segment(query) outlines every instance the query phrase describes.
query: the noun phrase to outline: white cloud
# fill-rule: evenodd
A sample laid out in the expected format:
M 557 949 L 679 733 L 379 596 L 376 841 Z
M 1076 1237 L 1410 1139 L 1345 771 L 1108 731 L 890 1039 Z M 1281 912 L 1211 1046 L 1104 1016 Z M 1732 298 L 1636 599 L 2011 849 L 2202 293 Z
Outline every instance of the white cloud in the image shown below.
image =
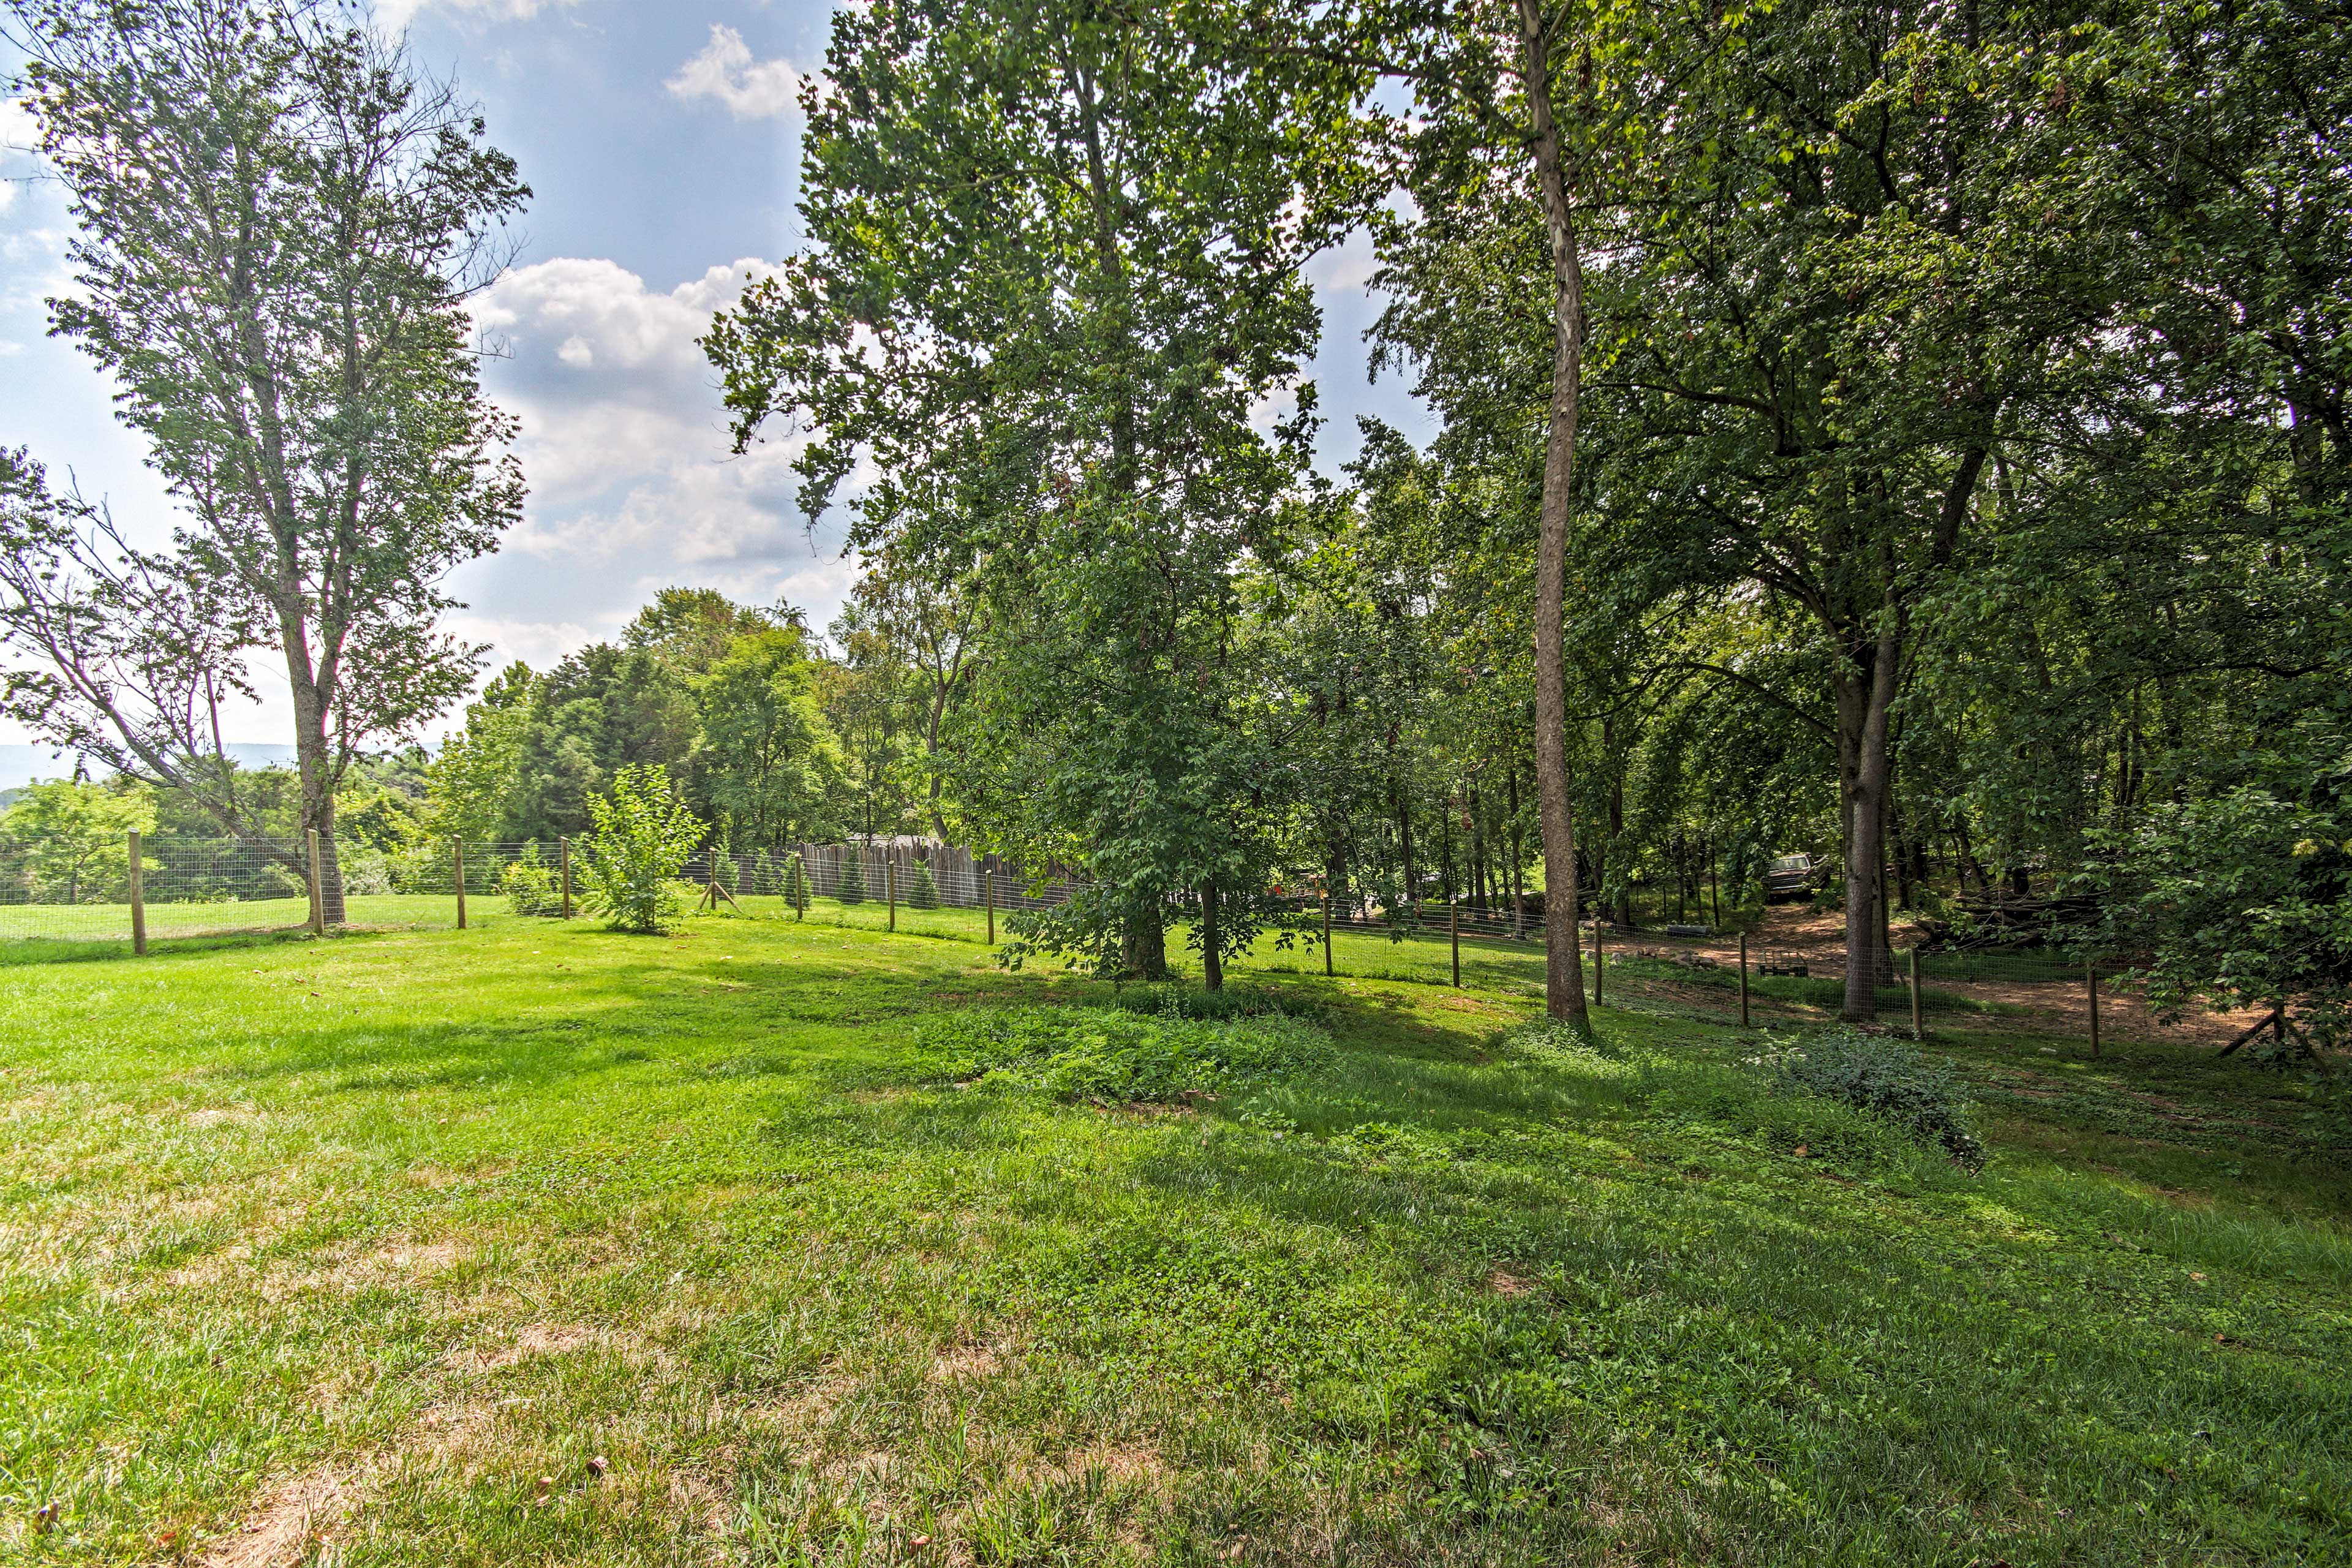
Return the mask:
M 766 264 L 755 259 L 717 268 L 666 293 L 649 289 L 640 278 L 607 259 L 562 258 L 513 271 L 499 281 L 477 306 L 477 323 L 511 341 L 516 360 L 492 368 L 492 394 L 523 421 L 518 447 L 533 496 L 509 548 L 573 569 L 592 568 L 605 575 L 636 567 L 665 583 L 682 566 L 705 564 L 770 584 L 808 573 L 810 549 L 793 500 L 795 441 L 775 441 L 734 459 L 714 373 L 694 341 Z
M 404 27 L 415 16 L 427 11 L 437 11 L 490 22 L 529 20 L 546 9 L 568 7 L 577 0 L 376 0 L 375 14 L 380 23 L 392 30 Z
M 447 616 L 444 628 L 466 642 L 493 646 L 494 669 L 519 659 L 542 670 L 618 629 L 616 625 L 593 627 L 571 621 L 552 622 L 495 617 L 461 610 Z
M 39 131 L 25 99 L 0 99 L 0 216 L 11 211 L 25 188 L 23 181 L 39 166 L 36 152 Z
M 684 100 L 709 99 L 722 103 L 738 121 L 775 118 L 794 109 L 802 78 L 789 61 L 780 58 L 758 62 L 740 32 L 730 26 L 713 25 L 708 43 L 702 51 L 688 60 L 667 84 L 671 93 Z

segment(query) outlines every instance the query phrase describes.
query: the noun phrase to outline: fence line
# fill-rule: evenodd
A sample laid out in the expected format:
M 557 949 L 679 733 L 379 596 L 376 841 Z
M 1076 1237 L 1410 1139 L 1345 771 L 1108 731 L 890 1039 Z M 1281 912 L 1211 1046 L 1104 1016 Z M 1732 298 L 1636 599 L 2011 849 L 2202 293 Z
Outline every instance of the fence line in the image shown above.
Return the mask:
M 219 935 L 289 932 L 315 923 L 310 846 L 221 838 L 58 837 L 0 840 L 0 951 L 68 952 Z M 930 910 L 985 911 L 992 941 L 999 916 L 1066 905 L 1082 886 L 1066 874 L 1033 880 L 1013 865 L 953 846 L 899 842 L 803 844 L 740 854 L 704 850 L 688 860 L 682 879 L 704 889 L 703 906 L 779 919 L 828 902 L 836 920 L 865 906 L 863 920 L 898 926 Z M 580 913 L 579 868 L 565 843 L 437 842 L 386 852 L 349 841 L 320 846 L 320 858 L 340 869 L 346 899 L 341 923 L 364 929 L 441 929 L 461 924 L 464 898 L 526 915 Z M 1600 994 L 1612 970 L 1627 978 L 1738 992 L 1744 1018 L 1750 997 L 1827 1005 L 1843 993 L 1844 945 L 1693 924 L 1625 931 L 1589 919 L 1580 923 L 1578 948 Z M 1317 891 L 1277 894 L 1313 948 L 1322 933 L 1388 939 L 1395 962 L 1360 958 L 1353 966 L 1461 983 L 1465 941 L 1474 967 L 1544 951 L 1545 914 L 1533 899 L 1499 906 L 1424 900 L 1391 909 L 1364 897 L 1326 902 Z M 2095 1043 L 2100 1027 L 2098 970 L 2056 950 L 1940 951 L 1915 941 L 1881 958 L 1877 1002 L 1887 1016 L 1979 1012 L 2062 996 L 2084 1016 Z M 1334 970 L 1328 944 L 1317 967 Z
M 0 839 L 0 946 L 45 942 L 63 949 L 208 936 L 294 931 L 320 922 L 312 847 L 305 842 L 131 835 Z M 1065 876 L 1033 882 L 1016 866 L 956 847 L 806 843 L 746 854 L 699 851 L 684 868 L 683 880 L 740 899 L 826 900 L 848 907 L 990 910 L 1004 914 L 1059 907 L 1078 887 Z M 317 858 L 339 873 L 345 904 L 341 924 L 364 928 L 434 929 L 465 924 L 467 899 L 530 914 L 577 913 L 580 906 L 579 868 L 565 841 L 499 842 L 443 840 L 387 851 L 346 840 L 320 843 Z

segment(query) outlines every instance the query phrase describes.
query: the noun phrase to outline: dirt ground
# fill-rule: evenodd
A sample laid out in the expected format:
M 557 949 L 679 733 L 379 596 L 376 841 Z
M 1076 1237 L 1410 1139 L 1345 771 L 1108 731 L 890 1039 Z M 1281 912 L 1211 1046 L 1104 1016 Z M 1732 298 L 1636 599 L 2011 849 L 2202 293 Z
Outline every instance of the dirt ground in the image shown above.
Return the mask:
M 1929 974 L 1927 988 L 1979 1001 L 2031 1008 L 2035 1017 L 1988 1013 L 1971 1026 L 2018 1026 L 2088 1035 L 2090 997 L 2082 980 L 2060 983 L 2037 978 L 1959 980 Z M 1845 951 L 1843 915 L 1785 904 L 1767 910 L 1762 929 L 1748 939 L 1749 965 L 1803 963 L 1813 978 L 1842 975 Z M 2250 1011 L 2200 1012 L 2168 1023 L 2156 1017 L 2138 991 L 2103 978 L 2098 997 L 2102 1032 L 2184 1044 L 2222 1046 L 2252 1025 L 2260 1015 Z M 1655 929 L 1613 933 L 1608 940 L 1612 952 L 1653 954 L 1662 958 L 1705 957 L 1728 968 L 1738 963 L 1738 946 L 1736 935 L 1693 939 L 1669 937 Z M 1914 935 L 1906 922 L 1896 921 L 1893 941 L 1898 949 L 1908 945 Z

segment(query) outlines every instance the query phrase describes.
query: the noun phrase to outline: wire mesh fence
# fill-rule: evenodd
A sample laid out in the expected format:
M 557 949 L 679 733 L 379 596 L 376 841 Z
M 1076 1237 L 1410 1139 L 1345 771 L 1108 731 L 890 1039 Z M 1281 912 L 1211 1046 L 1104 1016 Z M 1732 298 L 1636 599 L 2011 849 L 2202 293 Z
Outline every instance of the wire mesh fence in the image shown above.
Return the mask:
M 496 917 L 562 918 L 588 912 L 582 868 L 569 842 L 439 841 L 392 849 L 339 841 L 309 842 L 60 837 L 0 841 L 0 962 L 100 954 L 166 942 L 285 934 L 313 926 L 379 931 L 449 929 Z M 1067 875 L 1034 878 L 1003 862 L 926 840 L 801 845 L 738 852 L 706 848 L 682 868 L 680 896 L 698 915 L 821 923 L 986 942 L 1007 917 L 1066 903 L 1080 885 Z M 1628 928 L 1587 918 L 1577 926 L 1580 978 L 1593 995 L 1667 994 L 1747 1018 L 1843 1008 L 1848 996 L 1843 920 L 1807 909 L 1746 911 L 1736 925 L 1681 919 L 1660 900 L 1657 924 Z M 1241 959 L 1244 966 L 1532 991 L 1543 984 L 1548 921 L 1542 896 L 1393 904 L 1294 889 L 1275 899 L 1288 919 Z M 1917 1026 L 2030 1016 L 2055 1027 L 2095 1032 L 2105 1010 L 2129 1016 L 2135 998 L 2105 991 L 2113 979 L 2059 946 L 1959 949 L 1900 931 L 1864 968 L 1879 1015 Z M 324 910 L 313 896 L 313 875 L 331 890 Z M 1179 927 L 1190 918 L 1180 900 L 1169 911 Z
M 152 942 L 292 933 L 312 926 L 378 931 L 451 929 L 493 916 L 563 917 L 586 912 L 585 887 L 570 842 L 439 841 L 392 849 L 330 840 L 299 841 L 102 837 L 0 840 L 0 961 L 23 962 L 142 949 Z M 1016 868 L 940 846 L 809 844 L 740 854 L 704 850 L 681 870 L 680 898 L 702 911 L 987 939 L 1000 916 L 1066 903 L 1076 888 L 1066 877 L 1033 880 Z M 323 910 L 312 892 L 314 880 L 329 890 Z

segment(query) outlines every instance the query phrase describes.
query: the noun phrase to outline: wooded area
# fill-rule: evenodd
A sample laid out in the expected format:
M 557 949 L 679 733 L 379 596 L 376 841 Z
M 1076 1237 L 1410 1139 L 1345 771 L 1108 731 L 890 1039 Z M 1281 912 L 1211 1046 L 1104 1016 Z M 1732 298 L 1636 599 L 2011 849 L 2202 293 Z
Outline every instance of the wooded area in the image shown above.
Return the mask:
M 1175 916 L 1203 972 L 1289 921 L 1304 884 L 1344 905 L 1578 903 L 1622 921 L 1637 897 L 1753 906 L 1773 858 L 1812 853 L 1846 918 L 1846 1015 L 1869 1017 L 1901 916 L 1948 944 L 2029 942 L 2140 968 L 2161 1004 L 2284 1006 L 2324 1044 L 2352 1004 L 2344 695 L 2352 266 L 2352 35 L 2341 0 L 2117 0 L 2001 10 L 1808 0 L 1772 7 L 1231 0 L 1137 9 L 1095 0 L 887 1 L 838 16 L 824 72 L 807 84 L 800 254 L 752 286 L 705 340 L 745 447 L 790 426 L 811 517 L 845 507 L 866 576 L 832 627 L 689 588 L 662 594 L 617 642 L 495 679 L 431 766 L 362 760 L 436 708 L 478 656 L 433 632 L 436 576 L 520 499 L 452 329 L 523 189 L 454 96 L 328 8 L 293 6 L 231 74 L 278 107 L 245 125 L 257 158 L 173 175 L 284 208 L 288 234 L 370 200 L 418 224 L 377 285 L 347 268 L 286 336 L 237 268 L 310 263 L 229 232 L 152 233 L 115 184 L 118 153 L 186 140 L 201 115 L 154 121 L 108 60 L 189 93 L 247 7 L 191 2 L 140 21 L 75 5 L 24 5 L 47 147 L 80 203 L 85 289 L 58 326 L 132 382 L 126 411 L 205 522 L 172 559 L 139 556 L 22 452 L 7 458 L 12 641 L 46 666 L 12 677 L 12 712 L 258 842 L 273 830 L 204 732 L 250 648 L 282 643 L 305 700 L 297 837 L 374 797 L 441 836 L 529 840 L 577 833 L 622 766 L 660 764 L 722 850 L 915 832 L 1077 875 L 1086 895 L 1024 923 L 1025 942 L 1144 978 L 1167 973 Z M 1317 470 L 1313 263 L 1354 233 L 1377 247 L 1378 355 L 1437 416 L 1425 444 L 1369 420 L 1344 476 Z M 279 362 L 333 363 L 335 291 L 399 287 L 413 300 L 400 376 L 313 380 L 304 481 L 237 413 Z M 297 155 L 341 94 L 389 175 L 362 198 Z M 366 449 L 383 516 L 362 515 L 347 434 L 425 390 L 441 423 Z M 1580 1017 L 1573 923 L 1551 919 L 1553 1012 Z M 162 279 L 227 268 L 213 317 L 173 315 Z
M 830 52 L 764 58 L 793 8 L 501 0 L 0 0 L 5 117 L 71 215 L 49 327 L 91 365 L 171 499 L 173 532 L 117 521 L 52 452 L 0 447 L 0 715 L 74 762 L 0 798 L 0 1544 L 29 1562 L 236 1568 L 501 1563 L 2054 1566 L 2352 1563 L 2344 1415 L 2352 1351 L 2352 0 L 872 0 L 828 8 Z M 762 602 L 767 499 L 746 500 L 726 590 L 675 576 L 667 542 L 712 521 L 646 499 L 607 514 L 555 460 L 526 541 L 563 569 L 563 657 L 491 670 L 451 584 L 521 521 L 530 374 L 617 379 L 604 347 L 500 316 L 526 186 L 479 110 L 385 22 L 415 17 L 427 46 L 462 37 L 538 116 L 577 80 L 603 205 L 618 141 L 746 225 L 768 223 L 754 180 L 709 150 L 788 131 L 802 159 L 787 261 L 654 291 L 611 257 L 562 262 L 656 308 L 669 362 L 726 399 L 697 465 L 778 442 L 812 528 L 845 525 L 856 585 L 838 608 Z M 1330 290 L 1369 254 L 1374 364 L 1419 393 L 1426 425 L 1325 429 Z M 283 673 L 291 763 L 247 768 L 226 737 Z M 717 139 L 684 113 L 713 81 L 728 111 L 797 83 L 801 113 Z M 661 536 L 625 567 L 564 550 L 605 529 Z M 481 329 L 506 318 L 541 335 L 509 382 Z
M 971 639 L 936 762 L 976 838 L 1084 861 L 1115 894 L 1049 939 L 1152 973 L 1163 900 L 1192 889 L 1221 941 L 1246 942 L 1261 891 L 1304 869 L 1391 900 L 1524 877 L 1619 909 L 1636 887 L 1726 878 L 1743 900 L 1775 854 L 1811 849 L 1834 864 L 1849 925 L 1847 1014 L 1868 1016 L 1894 910 L 2011 928 L 2148 965 L 2159 994 L 2293 1004 L 2324 1032 L 2344 1001 L 2343 668 L 2352 34 L 2340 4 L 1975 6 L 1548 7 L 1240 4 L 1134 13 L 1099 5 L 882 4 L 840 21 L 804 154 L 809 247 L 709 338 L 747 443 L 783 417 L 817 432 L 801 462 L 814 515 L 862 454 L 883 477 L 850 502 L 875 575 Z M 1316 319 L 1299 269 L 1354 225 L 1378 240 L 1381 353 L 1442 417 L 1426 449 L 1373 425 L 1343 486 L 1310 468 Z

